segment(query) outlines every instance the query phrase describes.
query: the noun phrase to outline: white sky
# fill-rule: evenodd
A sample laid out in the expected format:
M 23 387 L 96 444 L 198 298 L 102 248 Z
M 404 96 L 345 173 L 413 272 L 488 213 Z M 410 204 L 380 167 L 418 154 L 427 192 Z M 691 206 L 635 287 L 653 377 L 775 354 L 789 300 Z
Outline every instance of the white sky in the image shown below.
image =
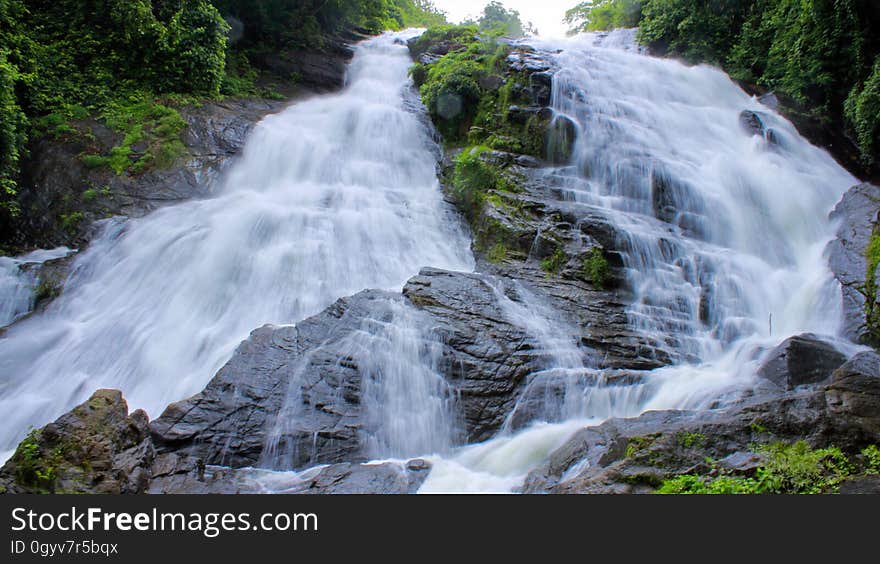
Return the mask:
M 499 0 L 506 8 L 519 11 L 521 18 L 524 22 L 532 22 L 537 28 L 541 36 L 552 37 L 564 37 L 568 27 L 563 23 L 565 12 L 579 3 L 579 0 Z M 484 6 L 489 3 L 489 0 L 433 0 L 434 4 L 440 9 L 446 12 L 450 22 L 457 23 L 469 17 L 476 17 L 481 14 Z

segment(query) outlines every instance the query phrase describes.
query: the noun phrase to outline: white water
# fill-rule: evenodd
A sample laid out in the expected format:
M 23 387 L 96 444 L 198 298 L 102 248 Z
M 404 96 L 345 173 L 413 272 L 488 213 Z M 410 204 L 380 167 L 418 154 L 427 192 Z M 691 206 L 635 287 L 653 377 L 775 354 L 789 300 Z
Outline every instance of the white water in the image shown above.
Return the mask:
M 102 387 L 122 389 L 132 408 L 146 408 L 153 418 L 169 403 L 199 392 L 253 329 L 268 323 L 289 324 L 319 312 L 335 300 L 368 288 L 398 290 L 425 265 L 465 271 L 474 267 L 468 241 L 453 213 L 444 204 L 436 175 L 436 147 L 415 111 L 408 85 L 409 51 L 388 35 L 361 44 L 349 70 L 349 86 L 340 94 L 309 99 L 261 122 L 216 198 L 165 208 L 142 219 L 113 224 L 77 259 L 76 272 L 63 295 L 43 314 L 14 325 L 0 342 L 0 412 L 5 414 L 0 436 L 0 450 L 11 449 L 31 425 L 42 426 Z
M 555 53 L 560 69 L 554 82 L 554 108 L 578 124 L 579 138 L 571 166 L 548 172 L 547 182 L 571 201 L 604 213 L 623 234 L 617 245 L 624 253 L 627 279 L 636 296 L 628 314 L 634 328 L 674 355 L 675 364 L 649 373 L 644 384 L 604 387 L 602 378 L 581 380 L 593 383 L 572 388 L 572 374 L 590 374 L 588 355 L 572 349 L 566 335 L 541 304 L 525 297 L 513 312 L 538 342 L 556 352 L 549 370 L 533 376 L 533 383 L 565 375 L 565 417 L 592 418 L 594 424 L 610 416 L 625 417 L 656 409 L 705 409 L 721 398 L 732 398 L 752 385 L 762 356 L 787 337 L 807 331 L 830 337 L 847 353 L 856 348 L 838 338 L 842 314 L 840 291 L 822 254 L 835 232 L 827 216 L 846 190 L 858 182 L 827 155 L 801 138 L 791 124 L 744 93 L 724 73 L 706 66 L 688 67 L 674 61 L 647 57 L 634 47 L 632 30 L 609 34 L 590 34 L 563 41 L 536 42 L 536 46 Z M 421 492 L 513 491 L 533 468 L 585 422 L 571 419 L 555 424 L 538 423 L 518 433 L 506 432 L 484 444 L 464 447 L 453 458 L 434 459 L 435 467 Z M 738 122 L 741 110 L 756 110 L 781 139 L 781 147 L 771 147 L 762 138 L 744 133 Z M 653 204 L 654 177 L 668 179 L 677 212 L 669 224 L 657 218 Z M 545 413 L 552 422 L 555 408 Z
M 33 309 L 35 300 L 35 290 L 39 282 L 35 270 L 38 266 L 50 261 L 65 257 L 74 252 L 66 247 L 60 247 L 52 250 L 39 250 L 17 257 L 0 257 L 0 328 L 7 326 L 24 316 Z
M 375 300 L 371 307 L 371 316 L 365 318 L 348 334 L 337 342 L 328 342 L 338 363 L 356 367 L 360 381 L 360 403 L 362 423 L 359 439 L 365 454 L 374 459 L 405 459 L 429 453 L 447 454 L 455 444 L 459 444 L 463 428 L 457 418 L 457 395 L 438 369 L 442 356 L 442 341 L 431 329 L 429 316 L 395 296 Z M 302 372 L 311 362 L 307 357 L 294 371 L 290 379 L 288 394 L 267 435 L 261 465 L 272 468 L 295 468 L 299 453 L 285 439 L 290 435 L 301 434 L 300 423 L 303 415 Z M 309 357 L 322 354 L 321 347 L 309 352 Z M 301 453 L 314 460 L 314 452 Z
M 676 364 L 650 373 L 645 384 L 606 386 L 606 376 L 549 306 L 521 286 L 502 305 L 506 317 L 529 333 L 545 362 L 527 387 L 564 382 L 562 403 L 550 396 L 535 423 L 521 430 L 510 427 L 490 441 L 449 451 L 455 440 L 454 399 L 436 371 L 437 342 L 414 312 L 391 301 L 387 317 L 366 320 L 347 344 L 362 370 L 368 425 L 363 439 L 376 458 L 427 456 L 435 465 L 421 492 L 512 491 L 576 430 L 614 416 L 633 416 L 650 409 L 702 408 L 751 386 L 761 355 L 790 335 L 808 331 L 836 337 L 840 329 L 840 295 L 821 253 L 834 232 L 826 216 L 846 189 L 857 182 L 827 155 L 800 138 L 790 124 L 742 92 L 721 71 L 641 56 L 628 32 L 537 44 L 554 52 L 561 69 L 554 88 L 554 107 L 577 122 L 581 133 L 572 165 L 548 172 L 547 184 L 578 204 L 605 213 L 620 230 L 627 276 L 636 297 L 628 313 L 635 329 L 672 354 Z M 7 447 L 23 434 L 26 424 L 42 424 L 101 386 L 122 387 L 131 403 L 154 411 L 201 388 L 250 330 L 263 324 L 296 322 L 340 297 L 370 287 L 396 289 L 423 265 L 470 271 L 468 243 L 441 202 L 430 145 L 416 116 L 405 110 L 406 51 L 389 36 L 363 44 L 351 70 L 351 86 L 345 93 L 302 103 L 262 123 L 219 198 L 168 208 L 142 220 L 113 225 L 78 261 L 78 274 L 49 312 L 16 325 L 0 343 L 0 408 L 8 415 L 2 437 Z M 743 109 L 761 111 L 783 141 L 777 150 L 740 129 L 737 118 Z M 678 210 L 668 223 L 655 217 L 653 179 L 664 179 Z

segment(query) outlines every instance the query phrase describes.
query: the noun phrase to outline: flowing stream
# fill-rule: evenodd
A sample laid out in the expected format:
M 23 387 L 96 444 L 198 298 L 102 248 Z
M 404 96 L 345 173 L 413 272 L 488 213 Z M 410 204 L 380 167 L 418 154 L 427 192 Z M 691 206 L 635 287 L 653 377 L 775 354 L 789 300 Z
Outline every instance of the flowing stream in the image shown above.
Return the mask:
M 165 208 L 142 219 L 111 223 L 79 258 L 63 295 L 43 314 L 14 325 L 0 342 L 0 412 L 5 413 L 0 435 L 0 450 L 11 450 L 31 425 L 40 427 L 88 397 L 98 387 L 122 389 L 131 408 L 144 408 L 155 418 L 167 404 L 199 392 L 252 330 L 267 323 L 290 324 L 320 312 L 335 300 L 368 288 L 398 290 L 425 265 L 468 271 L 474 267 L 469 242 L 455 213 L 444 203 L 436 174 L 437 147 L 428 134 L 417 99 L 408 86 L 409 53 L 392 34 L 361 44 L 349 69 L 348 86 L 342 93 L 306 100 L 260 122 L 217 197 Z
M 750 386 L 763 354 L 789 336 L 807 331 L 837 338 L 841 321 L 840 291 L 822 255 L 835 230 L 827 215 L 856 179 L 799 135 L 790 123 L 748 96 L 719 70 L 648 57 L 637 50 L 631 30 L 532 43 L 556 61 L 553 109 L 577 124 L 578 139 L 571 163 L 545 171 L 547 184 L 585 211 L 599 212 L 615 226 L 633 301 L 627 312 L 633 329 L 673 356 L 673 365 L 655 370 L 646 381 L 612 385 L 589 351 L 580 349 L 574 330 L 563 325 L 551 306 L 513 280 L 516 299 L 495 287 L 505 317 L 532 337 L 544 367 L 530 378 L 525 391 L 546 398 L 533 425 L 510 425 L 486 443 L 459 447 L 454 393 L 436 370 L 440 343 L 413 308 L 390 298 L 387 310 L 352 333 L 345 345 L 361 369 L 367 450 L 378 459 L 430 458 L 434 466 L 421 492 L 511 491 L 576 430 L 614 416 L 634 416 L 651 409 L 703 409 Z M 342 297 L 370 288 L 397 290 L 424 265 L 469 272 L 475 265 L 459 221 L 443 201 L 435 170 L 437 150 L 406 76 L 410 60 L 396 33 L 360 44 L 344 92 L 303 101 L 261 122 L 217 197 L 166 208 L 143 219 L 111 223 L 79 258 L 64 294 L 44 312 L 13 325 L 0 343 L 0 449 L 11 449 L 31 425 L 43 425 L 101 387 L 122 388 L 132 407 L 144 407 L 155 417 L 166 404 L 200 391 L 251 330 L 267 323 L 294 324 Z M 776 142 L 743 131 L 738 119 L 743 109 L 758 112 Z M 277 420 L 279 434 L 295 415 L 295 396 Z M 561 381 L 562 396 L 540 392 Z

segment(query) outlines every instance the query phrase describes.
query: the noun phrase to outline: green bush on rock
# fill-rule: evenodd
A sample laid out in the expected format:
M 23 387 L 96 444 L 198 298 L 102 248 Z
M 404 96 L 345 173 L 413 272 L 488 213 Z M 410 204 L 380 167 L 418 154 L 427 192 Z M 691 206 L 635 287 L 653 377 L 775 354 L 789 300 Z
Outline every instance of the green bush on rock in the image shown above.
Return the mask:
M 764 457 L 764 464 L 758 468 L 754 478 L 723 475 L 715 477 L 702 476 L 693 474 L 681 475 L 664 481 L 656 492 L 662 494 L 815 494 L 836 492 L 841 482 L 853 473 L 853 466 L 840 450 L 833 447 L 813 449 L 804 440 L 793 444 L 775 443 L 756 447 L 756 452 Z

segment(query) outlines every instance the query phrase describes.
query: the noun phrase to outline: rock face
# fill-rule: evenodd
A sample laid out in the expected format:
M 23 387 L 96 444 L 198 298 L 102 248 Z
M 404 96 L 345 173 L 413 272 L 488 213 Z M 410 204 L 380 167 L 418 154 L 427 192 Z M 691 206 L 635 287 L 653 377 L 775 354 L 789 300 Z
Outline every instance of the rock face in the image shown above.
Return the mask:
M 610 420 L 599 426 L 582 430 L 551 455 L 549 462 L 531 473 L 522 490 L 527 493 L 650 493 L 665 479 L 684 474 L 710 474 L 715 471 L 710 462 L 715 461 L 727 471 L 737 475 L 751 475 L 762 461 L 751 452 L 754 443 L 806 441 L 814 446 L 834 445 L 852 454 L 864 445 L 880 442 L 880 356 L 870 351 L 856 357 L 835 372 L 831 383 L 823 387 L 792 392 L 780 391 L 745 399 L 724 410 L 701 412 L 649 412 L 636 419 Z M 853 489 L 870 486 L 860 483 L 847 486 Z
M 155 494 L 321 494 L 413 494 L 418 491 L 430 471 L 430 465 L 421 460 L 415 460 L 402 464 L 392 463 L 364 465 L 346 463 L 318 468 L 297 474 L 213 467 L 192 470 L 169 475 L 154 475 L 149 492 Z
M 871 334 L 866 317 L 867 305 L 865 283 L 867 272 L 866 252 L 877 223 L 880 212 L 880 188 L 872 184 L 865 183 L 854 187 L 847 192 L 831 214 L 831 219 L 839 224 L 836 239 L 831 242 L 826 250 L 830 267 L 843 289 L 843 298 L 845 333 L 847 337 L 857 342 L 868 343 L 875 342 L 877 337 Z M 876 293 L 869 298 L 872 302 L 877 300 Z M 877 281 L 877 273 L 873 274 Z
M 33 433 L 21 444 L 16 452 L 0 471 L 0 487 L 11 493 L 43 492 L 70 493 L 144 493 L 149 485 L 155 453 L 150 437 L 147 415 L 141 410 L 129 415 L 127 405 L 120 392 L 112 390 L 99 390 L 87 401 L 37 432 Z
M 359 401 L 360 381 L 356 363 L 339 360 L 346 356 L 333 348 L 334 343 L 342 346 L 345 336 L 359 327 L 359 321 L 371 315 L 373 306 L 380 307 L 390 296 L 380 292 L 366 292 L 354 297 L 341 300 L 323 313 L 293 327 L 265 327 L 254 332 L 249 340 L 241 345 L 230 362 L 220 371 L 203 392 L 187 400 L 172 405 L 151 425 L 156 441 L 162 451 L 171 451 L 201 458 L 207 463 L 240 467 L 257 465 L 262 457 L 268 434 L 276 424 L 276 418 L 294 414 L 282 412 L 290 395 L 304 394 L 289 407 L 295 411 L 295 428 L 285 428 L 279 448 L 285 453 L 287 468 L 299 468 L 312 463 L 321 464 L 367 459 L 360 449 L 359 436 L 361 407 Z
M 815 384 L 822 382 L 830 378 L 834 370 L 840 367 L 847 361 L 847 357 L 841 353 L 832 345 L 811 334 L 805 334 L 788 339 L 771 352 L 768 358 L 758 370 L 758 376 L 769 381 L 782 388 L 791 389 L 802 385 Z
M 243 147 L 249 133 L 255 124 L 267 114 L 279 111 L 285 106 L 284 102 L 253 99 L 233 99 L 182 109 L 182 115 L 189 125 L 181 137 L 188 153 L 180 162 L 166 169 L 149 170 L 140 174 L 123 173 L 119 175 L 106 168 L 89 169 L 80 157 L 83 152 L 107 153 L 121 141 L 119 134 L 97 121 L 80 122 L 79 126 L 91 132 L 91 137 L 76 136 L 62 139 L 44 138 L 33 146 L 25 168 L 21 203 L 23 214 L 12 242 L 20 245 L 48 248 L 63 245 L 77 247 L 88 241 L 90 222 L 113 215 L 140 217 L 160 207 L 193 198 L 209 196 L 213 182 Z M 77 217 L 77 223 L 63 221 L 63 217 Z M 29 185 L 40 189 L 28 190 Z

